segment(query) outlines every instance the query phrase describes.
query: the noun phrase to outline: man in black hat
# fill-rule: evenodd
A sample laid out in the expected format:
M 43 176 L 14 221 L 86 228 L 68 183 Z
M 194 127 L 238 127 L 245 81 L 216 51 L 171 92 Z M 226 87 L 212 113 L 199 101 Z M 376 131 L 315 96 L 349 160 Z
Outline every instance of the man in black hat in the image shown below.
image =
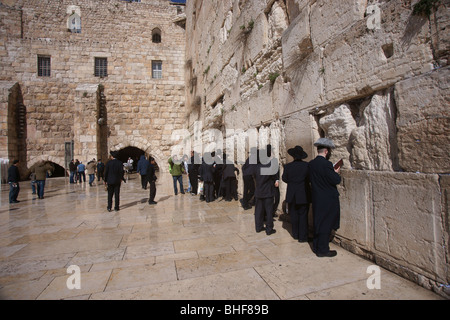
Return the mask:
M 275 192 L 275 188 L 278 187 L 278 176 L 277 161 L 275 158 L 271 158 L 266 164 L 263 163 L 271 157 L 270 148 L 267 148 L 258 152 L 258 163 L 253 168 L 253 176 L 255 180 L 255 228 L 257 233 L 265 230 L 267 235 L 270 235 L 276 232 L 274 228 L 273 217 L 273 211 Z M 264 228 L 264 218 L 266 222 L 266 226 Z M 274 172 L 274 167 L 277 170 Z
M 107 209 L 110 213 L 112 206 L 112 198 L 114 194 L 115 202 L 114 210 L 119 211 L 121 181 L 123 180 L 125 183 L 124 174 L 123 163 L 117 159 L 117 152 L 111 151 L 110 153 L 111 157 L 105 166 L 104 179 L 106 185 L 107 183 L 108 199 Z
M 339 174 L 340 168 L 334 169 L 333 165 L 329 160 L 331 154 L 331 150 L 334 146 L 333 142 L 326 138 L 320 138 L 314 145 L 317 147 L 318 155 L 315 159 L 309 162 L 310 179 L 312 188 L 312 203 L 314 222 L 314 234 L 313 247 L 314 251 L 318 257 L 333 257 L 338 253 L 334 250 L 329 250 L 329 240 L 332 230 L 337 230 L 340 225 L 340 209 L 339 194 L 336 186 L 341 182 L 341 178 Z
M 308 163 L 302 160 L 308 158 L 308 156 L 301 146 L 296 146 L 288 150 L 288 154 L 292 156 L 294 160 L 286 165 L 281 179 L 287 184 L 286 201 L 288 205 L 288 211 L 292 227 L 292 237 L 300 242 L 308 242 L 308 214 L 311 194 L 310 196 L 309 174 Z

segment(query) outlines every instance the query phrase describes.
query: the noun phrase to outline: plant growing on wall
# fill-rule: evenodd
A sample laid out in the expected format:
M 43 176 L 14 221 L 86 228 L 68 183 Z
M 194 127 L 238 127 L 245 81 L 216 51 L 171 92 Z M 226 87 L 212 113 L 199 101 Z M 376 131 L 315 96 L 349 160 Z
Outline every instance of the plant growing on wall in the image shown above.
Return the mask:
M 434 11 L 440 4 L 441 0 L 421 0 L 415 4 L 413 8 L 413 14 L 416 15 L 425 15 L 429 16 L 434 8 Z

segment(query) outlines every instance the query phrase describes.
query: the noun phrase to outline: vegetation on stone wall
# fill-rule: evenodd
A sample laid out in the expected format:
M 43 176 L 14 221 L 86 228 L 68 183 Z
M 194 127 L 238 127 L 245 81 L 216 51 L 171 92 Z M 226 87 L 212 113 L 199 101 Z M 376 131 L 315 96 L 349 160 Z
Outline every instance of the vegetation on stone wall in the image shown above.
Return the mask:
M 439 0 L 420 0 L 419 2 L 414 5 L 413 12 L 414 15 L 425 15 L 429 16 L 432 12 L 433 8 L 435 11 L 438 6 L 439 6 L 441 1 Z

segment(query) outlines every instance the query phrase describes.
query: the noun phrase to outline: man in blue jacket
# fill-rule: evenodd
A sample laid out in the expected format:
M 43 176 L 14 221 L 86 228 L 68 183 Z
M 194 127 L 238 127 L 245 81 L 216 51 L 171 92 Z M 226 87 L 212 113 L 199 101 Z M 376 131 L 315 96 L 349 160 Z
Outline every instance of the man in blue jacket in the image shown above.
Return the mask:
M 147 177 L 147 173 L 150 163 L 145 157 L 145 155 L 141 155 L 140 159 L 137 164 L 137 171 L 141 176 L 141 184 L 143 189 L 146 190 L 147 188 L 147 183 L 149 180 Z
M 314 251 L 318 257 L 333 257 L 338 253 L 334 250 L 329 250 L 329 240 L 332 230 L 337 230 L 340 225 L 340 210 L 339 193 L 336 186 L 341 182 L 341 178 L 339 174 L 340 168 L 334 169 L 333 165 L 329 160 L 331 153 L 331 149 L 335 147 L 332 141 L 326 138 L 321 138 L 314 144 L 317 148 L 318 154 L 316 158 L 309 162 L 310 179 L 312 188 L 312 203 L 314 223 L 314 234 L 313 247 Z

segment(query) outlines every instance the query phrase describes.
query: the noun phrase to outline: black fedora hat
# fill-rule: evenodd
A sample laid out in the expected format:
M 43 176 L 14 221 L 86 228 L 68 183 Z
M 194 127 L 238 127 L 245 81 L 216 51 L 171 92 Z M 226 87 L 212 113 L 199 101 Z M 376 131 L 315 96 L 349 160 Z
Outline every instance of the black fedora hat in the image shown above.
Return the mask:
M 308 157 L 307 153 L 304 151 L 302 147 L 297 145 L 293 148 L 288 149 L 288 154 L 290 155 L 295 159 L 304 159 Z

